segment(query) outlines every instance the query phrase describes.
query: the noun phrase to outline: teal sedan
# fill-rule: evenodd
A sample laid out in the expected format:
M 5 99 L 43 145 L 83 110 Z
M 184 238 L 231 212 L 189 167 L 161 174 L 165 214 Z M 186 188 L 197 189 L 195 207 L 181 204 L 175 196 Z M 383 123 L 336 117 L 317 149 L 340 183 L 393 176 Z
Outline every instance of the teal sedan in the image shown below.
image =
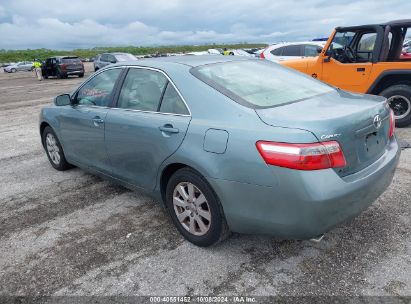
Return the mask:
M 58 170 L 65 170 L 75 166 L 107 178 L 128 188 L 144 192 L 163 202 L 179 232 L 189 241 L 199 246 L 210 246 L 227 237 L 231 231 L 240 233 L 267 234 L 286 239 L 316 239 L 337 225 L 357 215 L 371 204 L 390 184 L 399 159 L 400 151 L 394 133 L 394 116 L 384 98 L 345 92 L 277 64 L 258 59 L 217 56 L 177 56 L 158 59 L 143 60 L 111 65 L 93 74 L 71 94 L 64 94 L 56 97 L 53 105 L 42 109 L 40 119 L 40 132 L 43 146 L 52 166 Z

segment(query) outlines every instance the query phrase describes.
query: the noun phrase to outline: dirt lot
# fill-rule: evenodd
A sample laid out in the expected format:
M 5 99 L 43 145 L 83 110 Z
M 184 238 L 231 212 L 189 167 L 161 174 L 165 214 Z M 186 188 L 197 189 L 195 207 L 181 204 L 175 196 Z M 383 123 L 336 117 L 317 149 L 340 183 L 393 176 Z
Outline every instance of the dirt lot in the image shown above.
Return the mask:
M 59 173 L 51 167 L 41 146 L 38 130 L 38 117 L 41 106 L 52 102 L 53 96 L 73 90 L 82 80 L 78 78 L 37 81 L 31 73 L 23 72 L 8 74 L 0 72 L 0 295 L 208 295 L 411 295 L 411 149 L 404 150 L 392 185 L 369 209 L 356 219 L 328 233 L 321 243 L 305 241 L 283 241 L 261 236 L 235 235 L 221 245 L 208 249 L 198 248 L 183 240 L 174 227 L 160 204 L 143 195 L 112 184 L 78 169 Z M 399 137 L 411 143 L 411 128 L 397 131 Z

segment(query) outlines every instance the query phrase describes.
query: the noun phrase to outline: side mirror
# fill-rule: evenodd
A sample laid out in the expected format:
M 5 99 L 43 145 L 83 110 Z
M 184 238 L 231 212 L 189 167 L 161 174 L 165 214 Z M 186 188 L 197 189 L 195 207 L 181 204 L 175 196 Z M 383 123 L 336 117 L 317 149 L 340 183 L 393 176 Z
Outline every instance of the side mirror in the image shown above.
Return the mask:
M 71 104 L 72 103 L 71 98 L 69 94 L 63 94 L 56 97 L 55 96 L 54 102 L 56 106 L 66 106 Z
M 320 54 L 322 52 L 323 48 L 319 47 L 317 47 L 317 53 Z
M 116 63 L 118 61 L 114 60 L 110 60 L 110 63 Z

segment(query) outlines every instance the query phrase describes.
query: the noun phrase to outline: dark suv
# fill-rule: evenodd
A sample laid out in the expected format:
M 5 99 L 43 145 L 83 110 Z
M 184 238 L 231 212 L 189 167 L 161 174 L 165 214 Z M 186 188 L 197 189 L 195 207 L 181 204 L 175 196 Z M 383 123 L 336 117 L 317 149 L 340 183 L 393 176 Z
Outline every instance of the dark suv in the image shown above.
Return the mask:
M 84 66 L 79 57 L 73 56 L 57 56 L 55 57 L 51 57 L 46 59 L 42 66 L 42 73 L 43 77 L 47 79 L 47 78 L 51 76 L 55 76 L 58 78 L 66 78 L 70 75 L 76 75 L 80 77 L 84 77 Z

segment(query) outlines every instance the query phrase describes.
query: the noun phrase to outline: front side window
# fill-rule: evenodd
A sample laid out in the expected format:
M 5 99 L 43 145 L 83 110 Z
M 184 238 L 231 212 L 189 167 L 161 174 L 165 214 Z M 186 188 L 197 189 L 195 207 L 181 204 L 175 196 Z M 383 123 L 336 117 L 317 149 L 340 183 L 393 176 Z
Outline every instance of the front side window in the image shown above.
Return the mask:
M 106 54 L 102 54 L 100 58 L 100 61 L 107 62 L 108 60 L 108 55 Z
M 109 105 L 112 99 L 113 91 L 116 82 L 118 77 L 122 70 L 119 68 L 107 70 L 97 75 L 88 81 L 77 93 L 76 102 L 81 105 L 92 105 L 106 107 Z
M 213 64 L 196 67 L 190 70 L 193 75 L 233 100 L 245 106 L 252 108 L 265 108 L 278 106 L 303 99 L 310 98 L 317 95 L 332 92 L 333 88 L 312 78 L 267 61 L 260 61 L 250 60 L 248 61 L 238 61 Z
M 304 56 L 310 57 L 314 57 L 318 56 L 319 52 L 317 51 L 322 48 L 321 47 L 316 45 L 304 45 Z
M 117 62 L 116 61 L 116 60 L 114 56 L 112 55 L 107 55 L 107 61 L 111 63 Z
M 160 112 L 167 113 L 172 113 L 176 114 L 189 115 L 189 113 L 183 101 L 180 96 L 176 90 L 170 82 L 168 82 L 165 92 L 162 99 L 160 108 Z
M 167 83 L 167 78 L 159 72 L 145 69 L 131 68 L 128 73 L 124 82 L 118 101 L 118 107 L 121 108 L 145 111 L 157 111 L 162 95 Z

